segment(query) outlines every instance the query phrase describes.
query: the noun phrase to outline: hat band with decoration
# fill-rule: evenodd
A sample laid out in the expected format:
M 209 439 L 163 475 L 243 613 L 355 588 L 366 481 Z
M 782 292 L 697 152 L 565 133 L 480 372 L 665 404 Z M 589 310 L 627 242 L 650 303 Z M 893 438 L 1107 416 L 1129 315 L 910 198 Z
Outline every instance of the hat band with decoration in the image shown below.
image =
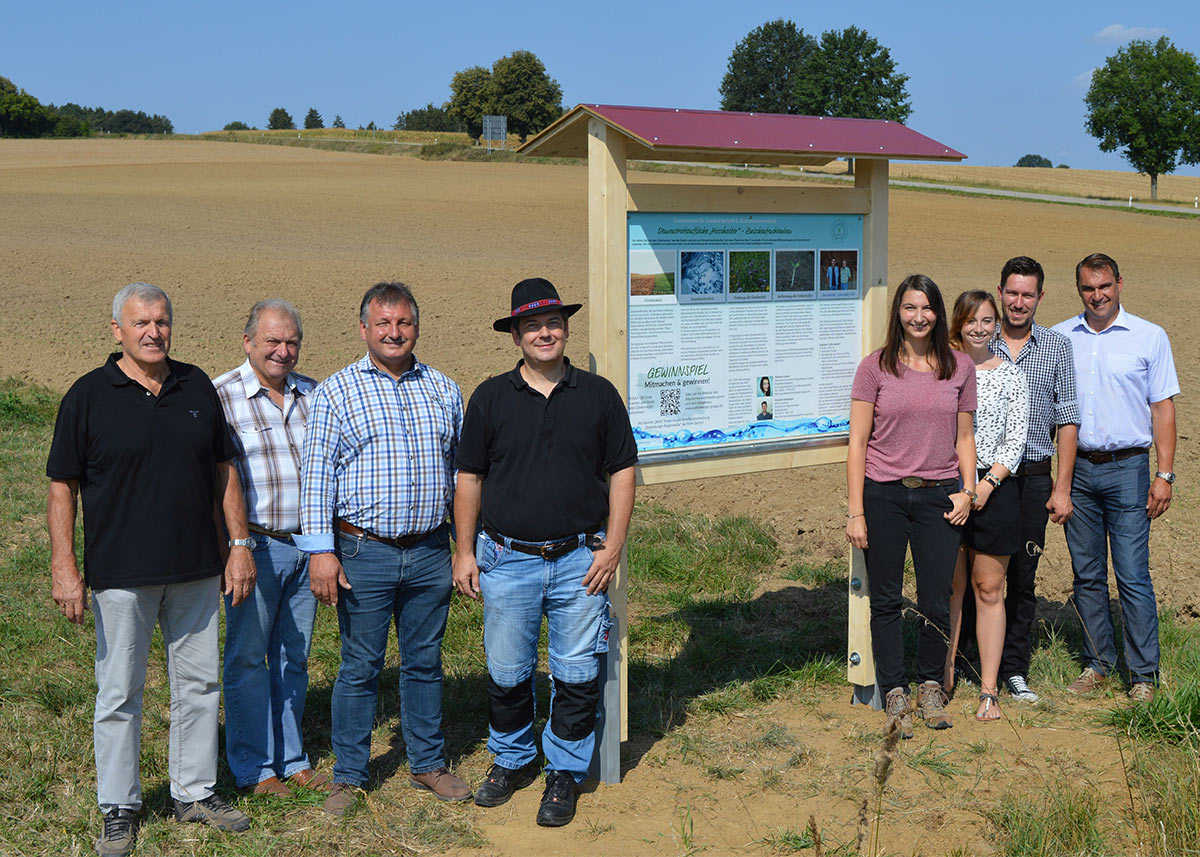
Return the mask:
M 548 298 L 535 301 L 513 309 L 510 315 L 514 317 L 527 312 L 531 310 L 543 307 L 562 307 L 561 300 L 554 298 Z

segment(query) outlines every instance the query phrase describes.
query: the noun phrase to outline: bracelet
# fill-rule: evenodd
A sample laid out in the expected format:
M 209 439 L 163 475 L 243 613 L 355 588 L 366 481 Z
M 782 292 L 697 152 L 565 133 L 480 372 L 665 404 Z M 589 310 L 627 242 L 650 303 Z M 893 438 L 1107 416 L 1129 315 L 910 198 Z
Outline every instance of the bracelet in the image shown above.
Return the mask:
M 989 469 L 982 478 L 988 482 L 995 488 L 999 488 L 1001 486 L 1001 482 Z
M 962 487 L 961 492 L 968 496 L 972 503 L 976 502 L 978 499 L 977 493 L 973 490 Z
M 857 517 L 861 517 L 865 516 L 865 511 L 864 513 L 852 514 L 847 514 L 847 519 L 852 519 Z

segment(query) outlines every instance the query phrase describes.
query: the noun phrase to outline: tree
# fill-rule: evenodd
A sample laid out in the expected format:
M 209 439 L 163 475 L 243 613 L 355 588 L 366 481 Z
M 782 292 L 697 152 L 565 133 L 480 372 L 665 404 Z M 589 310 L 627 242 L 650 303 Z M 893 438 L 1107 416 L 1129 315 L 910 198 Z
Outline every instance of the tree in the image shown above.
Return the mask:
M 1104 66 L 1093 73 L 1091 84 L 1084 100 L 1088 111 L 1085 123 L 1086 131 L 1099 140 L 1100 151 L 1111 152 L 1121 149 L 1121 154 L 1137 171 L 1150 176 L 1152 199 L 1157 199 L 1158 175 L 1172 173 L 1179 165 L 1200 163 L 1200 65 L 1193 54 L 1177 49 L 1165 35 L 1152 44 L 1148 41 L 1134 40 L 1107 59 Z
M 314 108 L 309 108 L 304 121 L 304 125 L 305 129 L 321 129 L 325 127 L 323 119 L 319 112 Z
M 246 123 L 239 121 L 234 121 L 225 125 L 223 129 L 225 131 L 246 131 L 251 129 Z
M 722 110 L 794 114 L 799 112 L 795 106 L 793 91 L 797 73 L 802 61 L 816 46 L 816 40 L 789 20 L 779 19 L 765 23 L 751 31 L 736 44 L 728 60 L 727 71 L 720 86 Z
M 491 74 L 491 97 L 488 103 L 490 113 L 507 116 L 508 132 L 518 134 L 523 144 L 529 134 L 538 132 L 563 114 L 561 86 L 549 76 L 542 61 L 530 51 L 518 50 L 495 61 Z
M 293 119 L 289 112 L 280 106 L 270 112 L 267 126 L 268 130 L 295 130 L 295 125 Z
M 843 31 L 830 30 L 823 33 L 817 48 L 806 55 L 797 72 L 792 91 L 798 113 L 809 115 L 887 120 L 903 123 L 912 112 L 906 87 L 908 76 L 898 71 L 888 49 L 880 44 L 864 30 L 851 26 Z M 848 164 L 848 172 L 853 174 L 853 159 Z
M 465 124 L 460 120 L 450 115 L 445 104 L 439 108 L 430 102 L 426 107 L 412 110 L 398 115 L 394 129 L 399 130 L 422 131 L 454 131 L 461 132 L 466 130 Z
M 346 127 L 344 122 L 340 114 L 335 114 L 334 121 L 332 127 L 339 129 L 343 129 Z
M 1043 156 L 1035 154 L 1026 154 L 1019 159 L 1014 166 L 1019 167 L 1034 167 L 1049 168 L 1054 166 L 1051 160 Z
M 482 117 L 487 111 L 492 91 L 491 71 L 481 66 L 474 66 L 454 73 L 451 83 L 451 97 L 447 108 L 449 115 L 459 120 L 465 125 L 469 136 L 477 141 L 482 133 Z
M 0 137 L 40 137 L 50 134 L 54 126 L 54 115 L 33 96 L 22 90 L 17 92 L 8 92 L 0 95 Z

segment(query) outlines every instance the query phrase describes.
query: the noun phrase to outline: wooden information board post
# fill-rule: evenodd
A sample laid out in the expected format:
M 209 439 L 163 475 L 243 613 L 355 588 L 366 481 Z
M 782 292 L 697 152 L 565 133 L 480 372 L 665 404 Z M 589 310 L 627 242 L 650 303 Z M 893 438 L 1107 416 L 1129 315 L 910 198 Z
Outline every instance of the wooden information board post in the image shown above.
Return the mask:
M 861 284 L 861 356 L 881 344 L 887 318 L 888 159 L 959 161 L 966 156 L 903 126 L 882 121 L 580 104 L 526 143 L 519 151 L 539 156 L 586 157 L 588 172 L 590 370 L 608 378 L 629 402 L 629 221 L 633 213 L 802 214 L 862 216 L 862 249 L 857 281 Z M 637 484 L 651 484 L 842 462 L 846 459 L 846 434 L 842 432 L 829 437 L 811 438 L 791 444 L 734 445 L 711 454 L 680 459 L 647 455 L 637 467 Z M 629 160 L 780 166 L 820 166 L 842 157 L 856 158 L 854 182 L 844 187 L 800 183 L 764 186 L 629 182 Z M 604 783 L 620 782 L 620 742 L 627 739 L 627 563 L 625 557 L 609 590 L 615 630 L 606 662 L 603 704 L 593 771 Z M 868 584 L 861 551 L 853 550 L 850 557 L 847 674 L 856 702 L 879 704 L 870 639 Z

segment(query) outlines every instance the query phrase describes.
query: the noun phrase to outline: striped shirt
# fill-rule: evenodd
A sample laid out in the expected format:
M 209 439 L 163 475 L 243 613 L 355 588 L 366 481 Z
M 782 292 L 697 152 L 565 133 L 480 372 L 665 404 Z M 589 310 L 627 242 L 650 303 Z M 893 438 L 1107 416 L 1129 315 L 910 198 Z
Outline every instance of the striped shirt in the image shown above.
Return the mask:
M 397 380 L 375 367 L 368 355 L 324 380 L 316 389 L 310 411 L 303 459 L 301 501 L 301 527 L 304 535 L 296 539 L 297 546 L 308 552 L 333 550 L 335 518 L 388 538 L 431 532 L 447 519 L 455 485 L 453 463 L 462 425 L 464 403 L 458 386 L 442 373 L 414 359 L 413 366 Z
M 287 375 L 282 409 L 274 403 L 248 360 L 240 366 L 218 377 L 214 382 L 237 452 L 234 459 L 244 494 L 249 522 L 260 527 L 281 532 L 295 532 L 300 528 L 300 477 L 301 459 L 312 391 L 317 387 L 314 379 L 292 372 Z
M 1034 322 L 1030 336 L 1014 360 L 999 328 L 990 345 L 990 350 L 1006 362 L 1014 364 L 1024 371 L 1028 384 L 1029 409 L 1028 432 L 1023 458 L 1023 462 L 1038 462 L 1049 458 L 1055 453 L 1054 430 L 1059 426 L 1080 424 L 1072 346 L 1066 336 Z

